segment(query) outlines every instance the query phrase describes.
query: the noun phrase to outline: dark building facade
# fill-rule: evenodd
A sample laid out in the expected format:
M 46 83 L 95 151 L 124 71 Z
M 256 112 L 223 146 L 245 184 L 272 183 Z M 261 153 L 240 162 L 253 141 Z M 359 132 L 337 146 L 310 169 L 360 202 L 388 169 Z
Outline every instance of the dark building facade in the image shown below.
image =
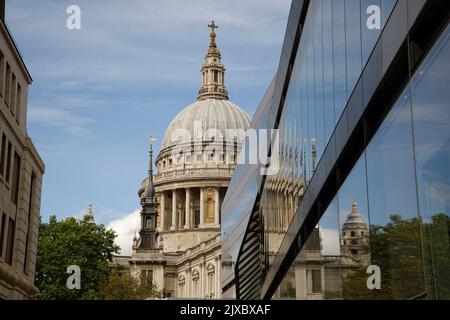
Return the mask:
M 259 165 L 240 165 L 236 170 L 222 208 L 223 297 L 249 299 L 450 299 L 450 90 L 450 45 L 449 2 L 433 0 L 323 0 L 311 1 L 293 0 L 278 71 L 251 124 L 256 129 L 278 129 L 278 135 L 267 148 L 267 157 L 278 160 L 279 168 L 274 174 L 262 175 Z

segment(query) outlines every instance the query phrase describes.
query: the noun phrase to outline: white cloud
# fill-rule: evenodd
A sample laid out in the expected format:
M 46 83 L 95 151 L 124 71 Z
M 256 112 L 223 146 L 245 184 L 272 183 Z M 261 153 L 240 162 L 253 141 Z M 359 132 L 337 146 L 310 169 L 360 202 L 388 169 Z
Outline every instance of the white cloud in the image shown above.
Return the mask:
M 140 221 L 140 211 L 141 210 L 137 209 L 133 212 L 119 219 L 110 222 L 107 227 L 109 229 L 113 229 L 117 234 L 116 243 L 121 249 L 121 255 L 131 255 L 132 251 L 132 242 L 135 231 L 136 233 L 139 229 Z
M 55 127 L 61 128 L 73 137 L 81 137 L 85 136 L 90 132 L 87 128 L 88 125 L 94 122 L 94 120 L 82 116 L 76 115 L 71 112 L 67 110 L 45 107 L 30 107 L 28 113 L 28 119 L 30 123 L 44 124 Z
M 99 116 L 98 108 L 126 107 L 148 101 L 161 99 L 160 92 L 167 88 L 190 90 L 195 94 L 200 84 L 199 70 L 203 62 L 202 56 L 208 45 L 210 32 L 207 25 L 210 20 L 215 20 L 219 25 L 218 43 L 222 51 L 227 69 L 227 85 L 231 93 L 236 88 L 265 86 L 273 74 L 279 55 L 289 9 L 290 0 L 219 1 L 201 0 L 192 1 L 164 0 L 147 1 L 143 0 L 98 2 L 78 0 L 82 13 L 82 29 L 77 31 L 67 29 L 65 23 L 68 1 L 30 3 L 29 1 L 9 2 L 7 19 L 22 50 L 29 69 L 34 77 L 35 82 L 30 92 L 30 122 L 62 132 L 68 138 L 86 137 L 91 133 L 89 126 L 95 119 L 96 123 L 107 121 Z M 274 64 L 266 64 L 269 58 Z
M 40 60 L 36 60 L 35 55 L 31 56 L 30 70 L 40 77 L 57 84 L 70 85 L 78 82 L 82 85 L 104 82 L 114 83 L 112 90 L 116 89 L 116 82 L 146 81 L 158 84 L 162 82 L 173 86 L 174 82 L 183 86 L 193 76 L 189 71 L 199 69 L 202 62 L 195 52 L 207 50 L 209 31 L 206 26 L 209 20 L 216 20 L 220 27 L 218 41 L 224 51 L 242 52 L 242 49 L 252 49 L 248 55 L 231 55 L 225 54 L 227 65 L 244 66 L 255 60 L 259 60 L 258 67 L 264 66 L 264 58 L 261 53 L 280 46 L 284 33 L 290 0 L 272 0 L 244 1 L 239 0 L 221 1 L 200 0 L 187 2 L 170 0 L 144 1 L 109 1 L 108 3 L 79 0 L 82 13 L 82 29 L 78 31 L 67 30 L 64 23 L 66 15 L 65 10 L 66 6 L 59 2 L 48 2 L 36 5 L 45 13 L 45 19 L 35 17 L 35 5 L 24 1 L 10 6 L 7 18 L 14 27 L 14 31 L 25 44 L 36 42 L 36 35 L 41 35 L 40 41 L 53 48 L 44 55 L 39 55 Z M 247 79 L 248 72 L 237 72 L 236 77 Z M 25 54 L 33 50 L 25 48 Z

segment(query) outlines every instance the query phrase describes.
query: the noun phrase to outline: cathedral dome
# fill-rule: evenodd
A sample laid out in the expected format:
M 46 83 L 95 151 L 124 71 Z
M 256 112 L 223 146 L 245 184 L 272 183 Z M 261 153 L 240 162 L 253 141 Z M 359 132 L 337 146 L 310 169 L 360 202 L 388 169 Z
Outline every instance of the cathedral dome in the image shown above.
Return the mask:
M 215 31 L 218 27 L 213 21 L 209 26 L 212 30 L 210 37 L 210 46 L 205 56 L 205 60 L 201 70 L 201 87 L 198 93 L 198 100 L 180 112 L 173 120 L 166 131 L 161 147 L 161 151 L 168 148 L 184 142 L 200 142 L 223 139 L 227 142 L 233 142 L 235 137 L 242 137 L 245 132 L 250 126 L 250 118 L 243 110 L 229 100 L 228 92 L 225 86 L 225 67 L 221 61 L 221 55 L 216 43 L 216 35 Z
M 233 140 L 232 132 L 240 130 L 246 131 L 250 126 L 250 119 L 246 112 L 235 104 L 227 100 L 209 99 L 197 101 L 184 109 L 172 121 L 166 131 L 161 148 L 162 150 L 188 138 L 192 141 L 204 141 L 209 140 L 211 134 L 217 132 L 223 136 L 225 141 Z

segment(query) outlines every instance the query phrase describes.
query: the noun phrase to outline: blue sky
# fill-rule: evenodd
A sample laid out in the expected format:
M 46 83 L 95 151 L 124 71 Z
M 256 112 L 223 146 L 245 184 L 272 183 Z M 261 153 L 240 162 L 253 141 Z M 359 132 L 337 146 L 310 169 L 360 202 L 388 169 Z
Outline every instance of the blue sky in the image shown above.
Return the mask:
M 136 191 L 147 171 L 148 155 L 148 137 L 154 135 L 161 141 L 165 130 L 173 117 L 186 106 L 195 101 L 200 84 L 200 69 L 209 41 L 208 21 L 215 20 L 219 27 L 217 40 L 227 70 L 226 83 L 232 101 L 252 115 L 277 68 L 290 5 L 290 0 L 198 0 L 194 1 L 164 0 L 39 0 L 7 0 L 6 21 L 17 43 L 34 80 L 29 92 L 28 113 L 28 131 L 46 164 L 42 195 L 41 214 L 46 221 L 51 213 L 58 217 L 81 216 L 89 202 L 93 202 L 96 221 L 114 227 L 120 236 L 119 242 L 128 243 L 137 222 L 139 202 Z M 81 9 L 81 30 L 66 29 L 67 6 L 77 4 Z

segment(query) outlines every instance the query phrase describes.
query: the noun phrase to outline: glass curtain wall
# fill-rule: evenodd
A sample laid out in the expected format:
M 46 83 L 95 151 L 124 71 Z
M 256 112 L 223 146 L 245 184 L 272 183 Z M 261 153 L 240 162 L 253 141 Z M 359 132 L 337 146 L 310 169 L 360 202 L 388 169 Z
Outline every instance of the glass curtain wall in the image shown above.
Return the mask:
M 267 272 L 299 205 L 338 121 L 369 57 L 396 2 L 395 0 L 316 0 L 310 2 L 305 24 L 279 126 L 279 150 L 278 155 L 282 169 L 275 175 L 267 176 L 261 197 L 261 205 L 264 230 L 263 243 L 264 258 L 263 275 Z M 380 19 L 374 20 L 374 15 Z
M 447 28 L 404 90 L 334 198 L 310 238 L 281 284 L 274 297 L 281 299 L 450 299 L 450 110 L 449 106 L 450 98 L 450 27 Z
M 411 93 L 415 155 L 415 162 L 419 211 L 422 221 L 421 230 L 422 234 L 423 254 L 427 292 L 432 299 L 450 299 L 450 221 L 449 217 L 450 209 L 450 108 L 450 27 L 447 28 L 440 41 L 429 57 L 421 66 L 412 80 Z

